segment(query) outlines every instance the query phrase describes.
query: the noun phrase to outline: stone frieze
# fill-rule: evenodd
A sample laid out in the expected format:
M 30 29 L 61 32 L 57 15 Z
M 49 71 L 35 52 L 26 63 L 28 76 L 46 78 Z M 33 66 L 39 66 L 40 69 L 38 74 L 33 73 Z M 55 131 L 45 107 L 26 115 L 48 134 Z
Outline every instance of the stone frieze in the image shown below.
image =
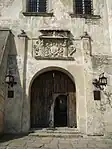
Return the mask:
M 76 49 L 73 43 L 70 39 L 65 33 L 63 34 L 59 32 L 60 33 L 54 32 L 49 32 L 49 33 L 42 35 L 37 39 L 33 40 L 33 51 L 34 55 L 33 56 L 37 59 L 41 58 L 42 59 L 46 58 L 51 59 L 65 59 L 70 58 L 74 59 L 74 54 L 76 50 Z

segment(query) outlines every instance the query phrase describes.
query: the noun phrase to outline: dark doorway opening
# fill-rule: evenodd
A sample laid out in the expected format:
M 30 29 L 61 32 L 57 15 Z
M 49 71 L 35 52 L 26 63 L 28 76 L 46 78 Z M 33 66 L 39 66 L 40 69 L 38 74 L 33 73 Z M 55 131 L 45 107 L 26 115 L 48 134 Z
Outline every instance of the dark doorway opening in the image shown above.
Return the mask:
M 56 99 L 55 103 L 54 114 L 54 126 L 57 127 L 63 127 L 67 126 L 67 96 L 65 95 L 59 95 Z

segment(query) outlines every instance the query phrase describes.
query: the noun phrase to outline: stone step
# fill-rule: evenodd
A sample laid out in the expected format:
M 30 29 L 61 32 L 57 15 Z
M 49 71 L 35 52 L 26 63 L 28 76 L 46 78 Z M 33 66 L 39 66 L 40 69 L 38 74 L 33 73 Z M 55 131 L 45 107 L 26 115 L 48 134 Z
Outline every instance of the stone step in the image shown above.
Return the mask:
M 81 137 L 82 139 L 83 135 L 79 134 L 67 134 L 63 133 L 65 134 L 61 133 L 30 133 L 29 136 L 33 136 L 42 137 L 57 137 L 70 138 L 80 138 Z
M 44 128 L 40 129 L 42 128 L 38 129 L 32 129 L 28 132 L 32 133 L 41 132 L 56 133 L 71 133 L 69 134 L 76 133 L 74 134 L 79 133 L 81 133 L 77 130 L 79 129 L 73 128 L 63 128 L 57 127 L 59 128 Z
M 82 135 L 77 129 L 73 128 L 57 128 L 53 129 L 45 128 L 44 129 L 40 129 L 36 130 L 35 129 L 30 131 L 29 134 L 29 136 L 33 136 L 44 137 L 70 137 L 68 138 L 74 137 L 78 138 L 79 137 L 83 137 L 83 133 Z

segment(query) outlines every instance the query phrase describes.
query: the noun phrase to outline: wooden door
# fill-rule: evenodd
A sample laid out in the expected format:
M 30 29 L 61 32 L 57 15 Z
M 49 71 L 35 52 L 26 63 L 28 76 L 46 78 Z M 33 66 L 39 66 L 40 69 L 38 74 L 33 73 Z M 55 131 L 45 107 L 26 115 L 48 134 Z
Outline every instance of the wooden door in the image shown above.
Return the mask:
M 68 102 L 69 107 L 67 108 L 69 108 L 68 113 L 68 126 L 71 127 L 77 127 L 76 118 L 76 100 L 75 93 L 71 92 L 69 92 L 68 99 L 69 99 Z M 75 99 L 75 100 L 74 101 L 74 99 Z
M 52 101 L 53 85 L 52 73 L 45 73 L 43 74 L 42 74 L 36 78 L 32 86 L 31 91 L 31 126 L 32 128 L 43 127 L 48 127 L 49 125 L 49 118 L 50 106 Z
M 53 70 L 55 71 L 49 71 L 42 74 L 37 77 L 34 81 L 31 88 L 31 128 L 44 127 L 49 127 L 50 123 L 50 120 L 51 110 L 54 100 L 53 95 L 57 93 L 68 94 L 69 105 L 67 110 L 69 111 L 68 118 L 67 118 L 69 121 L 68 125 L 71 127 L 74 126 L 74 122 L 72 121 L 76 121 L 76 100 L 74 94 L 75 96 L 75 86 L 73 82 L 65 73 L 59 71 Z

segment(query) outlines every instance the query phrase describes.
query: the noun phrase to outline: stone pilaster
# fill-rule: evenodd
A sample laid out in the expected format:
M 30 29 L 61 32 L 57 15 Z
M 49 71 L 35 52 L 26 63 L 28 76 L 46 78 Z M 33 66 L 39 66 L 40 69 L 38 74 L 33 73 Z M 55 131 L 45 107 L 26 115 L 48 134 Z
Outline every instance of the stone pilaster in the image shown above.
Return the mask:
M 92 55 L 91 42 L 91 38 L 86 31 L 84 34 L 85 35 L 80 38 L 82 38 L 82 42 L 83 48 L 85 54 L 91 56 Z
M 28 38 L 25 32 L 23 30 L 22 33 L 18 35 L 19 41 L 19 50 L 20 56 L 23 60 L 23 64 L 22 65 L 24 66 L 21 66 L 22 70 L 20 72 L 21 85 L 22 91 L 22 103 L 21 107 L 22 105 L 21 110 L 21 132 L 25 132 L 24 123 L 26 123 L 26 121 L 27 117 L 25 113 L 25 108 L 26 110 L 25 106 L 28 106 L 27 98 L 26 93 L 26 73 L 27 69 L 26 71 L 27 65 L 27 54 L 28 42 Z M 26 130 L 27 132 L 27 127 Z

